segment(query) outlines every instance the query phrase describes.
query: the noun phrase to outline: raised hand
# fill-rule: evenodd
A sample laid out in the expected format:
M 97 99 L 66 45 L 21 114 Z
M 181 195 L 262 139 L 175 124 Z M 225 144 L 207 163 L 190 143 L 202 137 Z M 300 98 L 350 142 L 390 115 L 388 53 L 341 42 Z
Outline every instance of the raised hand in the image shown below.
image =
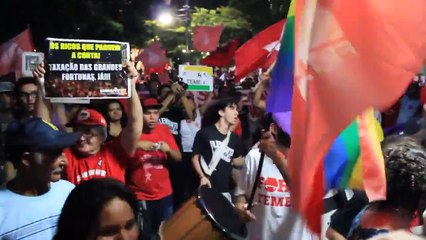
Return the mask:
M 33 72 L 33 76 L 37 79 L 39 79 L 43 77 L 46 72 L 45 68 L 44 67 L 44 62 L 41 62 Z

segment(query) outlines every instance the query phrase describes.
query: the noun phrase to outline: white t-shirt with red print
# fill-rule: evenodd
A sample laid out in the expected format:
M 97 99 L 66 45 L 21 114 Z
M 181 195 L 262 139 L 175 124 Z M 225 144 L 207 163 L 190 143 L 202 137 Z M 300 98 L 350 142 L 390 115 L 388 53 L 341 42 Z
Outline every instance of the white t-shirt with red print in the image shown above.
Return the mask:
M 247 226 L 249 233 L 249 240 L 279 240 L 283 239 L 290 240 L 310 240 L 317 239 L 315 235 L 311 234 L 302 221 L 302 218 L 291 209 L 291 205 L 289 188 L 284 181 L 282 176 L 278 169 L 269 157 L 265 156 L 259 183 L 254 200 L 256 204 L 251 210 L 256 217 L 256 221 L 250 222 Z M 252 149 L 246 156 L 243 168 L 241 172 L 236 190 L 236 195 L 245 195 L 248 199 L 253 187 L 261 155 L 259 149 Z

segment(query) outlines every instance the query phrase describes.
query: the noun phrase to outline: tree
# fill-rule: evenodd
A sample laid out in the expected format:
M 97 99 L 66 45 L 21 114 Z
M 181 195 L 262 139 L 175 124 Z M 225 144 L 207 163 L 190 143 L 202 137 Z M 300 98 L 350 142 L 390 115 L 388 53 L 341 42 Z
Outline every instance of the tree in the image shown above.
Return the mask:
M 37 48 L 43 47 L 43 40 L 47 37 L 97 39 L 127 41 L 141 45 L 146 41 L 146 32 L 144 21 L 148 18 L 149 6 L 155 0 L 145 0 L 143 1 L 131 0 L 25 0 L 2 0 L 0 19 L 2 23 L 9 23 L 0 29 L 0 36 L 9 35 L 0 41 L 4 41 L 23 30 L 29 25 L 32 31 L 34 41 Z
M 194 14 L 192 15 L 191 28 L 198 26 L 209 26 L 224 25 L 224 31 L 221 38 L 223 42 L 227 42 L 237 37 L 242 37 L 252 33 L 252 28 L 251 24 L 246 16 L 239 10 L 235 8 L 229 7 L 220 7 L 216 9 L 211 10 L 203 8 L 197 8 L 196 6 Z
M 276 22 L 286 17 L 290 4 L 290 0 L 243 0 L 245 1 L 237 0 L 230 0 L 229 6 L 240 10 L 252 25 L 253 32 L 255 33 L 259 32 L 264 29 Z
M 191 14 L 191 23 L 189 27 L 190 37 L 190 46 L 192 43 L 192 33 L 194 28 L 201 25 L 206 26 L 224 25 L 224 30 L 221 39 L 221 43 L 225 43 L 237 37 L 246 38 L 252 34 L 251 24 L 247 19 L 242 12 L 235 8 L 223 6 L 215 9 L 208 9 L 195 7 L 195 11 Z M 160 41 L 163 47 L 167 49 L 169 57 L 174 55 L 180 58 L 185 57 L 181 50 L 185 49 L 185 23 L 182 21 L 178 21 L 172 26 L 167 27 L 163 26 L 157 20 L 149 20 L 145 22 L 150 40 L 144 45 L 148 45 L 150 41 L 155 40 Z M 195 60 L 201 58 L 203 54 L 196 52 L 191 52 L 191 59 Z

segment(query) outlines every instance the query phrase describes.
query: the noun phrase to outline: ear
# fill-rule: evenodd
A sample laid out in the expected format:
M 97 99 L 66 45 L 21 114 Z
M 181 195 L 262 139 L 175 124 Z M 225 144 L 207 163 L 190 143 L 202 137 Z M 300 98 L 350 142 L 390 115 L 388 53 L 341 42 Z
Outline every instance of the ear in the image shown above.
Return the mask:
M 225 113 L 225 111 L 223 110 L 219 110 L 218 112 L 219 116 L 224 117 Z
M 22 165 L 26 167 L 30 167 L 31 163 L 30 164 L 32 156 L 31 155 L 29 152 L 24 152 L 21 157 L 21 161 Z
M 269 131 L 274 135 L 276 135 L 278 130 L 278 128 L 277 124 L 273 123 L 271 123 L 269 127 Z

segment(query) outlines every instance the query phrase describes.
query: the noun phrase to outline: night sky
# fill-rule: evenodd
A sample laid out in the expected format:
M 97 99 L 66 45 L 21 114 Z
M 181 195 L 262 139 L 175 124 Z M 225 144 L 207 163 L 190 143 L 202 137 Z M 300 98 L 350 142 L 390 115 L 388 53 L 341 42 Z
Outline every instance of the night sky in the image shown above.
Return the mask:
M 1 43 L 15 36 L 25 29 L 30 23 L 30 25 L 34 22 L 38 21 L 32 17 L 32 13 L 24 10 L 22 10 L 26 7 L 22 7 L 30 3 L 43 5 L 49 8 L 49 3 L 50 1 L 54 2 L 56 0 L 0 0 L 0 43 Z M 158 0 L 153 3 L 154 6 L 148 6 L 152 10 L 149 18 L 154 18 L 156 17 L 154 13 L 160 8 L 168 7 L 166 3 L 170 3 L 172 8 L 177 9 L 182 7 L 186 0 Z M 189 0 L 190 6 L 197 6 L 207 8 L 215 8 L 219 6 L 227 5 L 230 0 Z M 53 18 L 51 24 L 54 25 L 55 23 Z M 52 8 L 51 11 L 56 11 L 56 9 Z M 137 1 L 145 1 L 143 0 L 134 0 Z

